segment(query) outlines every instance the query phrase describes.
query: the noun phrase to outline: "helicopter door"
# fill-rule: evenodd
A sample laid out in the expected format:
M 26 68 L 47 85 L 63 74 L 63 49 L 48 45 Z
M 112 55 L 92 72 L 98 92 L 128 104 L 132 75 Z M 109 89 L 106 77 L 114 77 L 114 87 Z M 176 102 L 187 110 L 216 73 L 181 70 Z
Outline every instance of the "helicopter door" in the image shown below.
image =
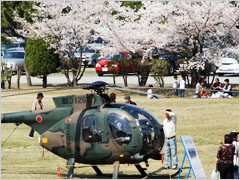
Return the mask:
M 100 142 L 101 140 L 101 135 L 98 128 L 96 126 L 96 117 L 93 115 L 89 115 L 84 118 L 83 128 L 82 126 L 83 140 L 86 142 L 92 143 L 96 142 Z

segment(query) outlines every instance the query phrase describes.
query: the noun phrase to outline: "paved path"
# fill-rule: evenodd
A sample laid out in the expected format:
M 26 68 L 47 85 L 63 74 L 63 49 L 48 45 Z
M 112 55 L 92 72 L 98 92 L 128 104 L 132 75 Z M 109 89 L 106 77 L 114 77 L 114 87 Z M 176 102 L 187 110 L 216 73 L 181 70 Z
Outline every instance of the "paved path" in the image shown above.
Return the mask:
M 104 81 L 110 84 L 113 84 L 113 79 L 111 75 L 106 75 L 102 77 L 97 76 L 97 74 L 92 72 L 90 73 L 88 73 L 84 74 L 82 78 L 79 82 L 80 83 L 91 83 L 95 81 Z M 64 75 L 59 73 L 60 74 L 52 74 L 47 77 L 47 80 L 48 84 L 65 84 L 68 82 L 67 81 Z M 221 83 L 222 82 L 224 81 L 224 79 L 228 78 L 232 84 L 239 84 L 239 76 L 225 76 L 223 77 L 219 77 Z M 128 77 L 128 83 L 129 85 L 133 84 L 137 86 L 138 82 L 137 76 L 132 75 Z M 43 80 L 36 77 L 31 77 L 33 85 L 34 84 L 41 84 Z M 165 80 L 165 84 L 172 84 L 173 78 L 173 76 L 167 76 L 163 79 Z M 116 78 L 116 84 L 124 84 L 123 80 L 121 76 L 117 77 Z M 155 84 L 155 81 L 153 77 L 149 77 L 147 83 L 147 85 L 151 84 Z M 27 83 L 25 75 L 22 75 L 20 81 L 22 83 Z M 12 83 L 16 83 L 17 81 L 17 76 L 13 76 L 12 79 Z M 94 69 L 92 68 L 88 68 L 88 71 L 94 71 Z

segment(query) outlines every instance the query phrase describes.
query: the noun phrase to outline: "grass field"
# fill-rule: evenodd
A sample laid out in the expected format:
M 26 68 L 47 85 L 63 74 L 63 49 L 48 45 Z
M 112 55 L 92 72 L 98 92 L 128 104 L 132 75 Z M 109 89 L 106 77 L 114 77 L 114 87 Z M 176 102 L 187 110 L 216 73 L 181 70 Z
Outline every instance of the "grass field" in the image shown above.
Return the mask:
M 177 141 L 179 166 L 180 168 L 184 153 L 184 150 L 179 136 L 188 135 L 192 135 L 196 147 L 203 167 L 205 171 L 207 178 L 210 178 L 212 171 L 215 167 L 216 154 L 219 146 L 214 142 L 217 140 L 223 140 L 223 135 L 233 130 L 239 130 L 239 101 L 238 97 L 230 99 L 192 99 L 188 97 L 182 100 L 178 98 L 147 99 L 145 96 L 131 94 L 132 100 L 136 102 L 139 106 L 150 111 L 162 121 L 165 117 L 160 113 L 167 108 L 171 108 L 176 114 L 178 119 L 177 128 Z M 4 145 L 2 144 L 16 126 L 13 124 L 1 124 L 1 179 L 62 179 L 66 177 L 67 173 L 65 166 L 67 161 L 45 150 L 45 156 L 42 158 L 42 149 L 38 143 L 38 135 L 36 132 L 34 139 L 29 139 L 28 134 L 31 128 L 21 123 Z M 1 99 L 1 113 L 13 112 L 26 110 L 30 110 L 32 102 L 36 97 L 36 93 L 26 95 L 7 97 Z M 65 90 L 56 92 L 45 92 L 43 101 L 44 105 L 44 109 L 53 108 L 54 104 L 51 97 L 63 95 L 89 93 L 89 91 L 79 90 Z M 98 178 L 92 168 L 78 163 L 79 168 L 75 168 L 75 178 Z M 161 161 L 149 160 L 150 165 L 147 171 L 149 173 L 153 172 L 158 175 L 161 174 L 171 174 L 176 171 L 170 170 L 162 170 L 165 164 L 162 164 Z M 139 174 L 134 166 L 122 165 L 119 170 L 124 174 L 133 175 Z M 186 178 L 188 171 L 186 167 L 190 167 L 186 159 L 181 178 Z M 112 173 L 114 167 L 110 166 L 99 167 L 105 173 Z M 122 102 L 124 94 L 120 92 L 116 91 L 117 95 L 117 102 Z M 61 177 L 57 177 L 57 168 L 61 167 Z M 9 92 L 2 92 L 2 96 L 8 94 L 12 94 Z M 194 178 L 192 172 L 189 178 Z M 141 166 L 145 167 L 144 162 Z M 11 92 L 15 94 L 20 92 Z

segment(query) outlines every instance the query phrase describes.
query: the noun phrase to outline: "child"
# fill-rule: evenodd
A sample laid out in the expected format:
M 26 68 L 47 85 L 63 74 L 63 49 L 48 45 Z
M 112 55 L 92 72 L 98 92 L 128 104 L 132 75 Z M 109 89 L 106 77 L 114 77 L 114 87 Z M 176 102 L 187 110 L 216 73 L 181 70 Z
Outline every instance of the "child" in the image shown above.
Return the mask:
M 207 86 L 203 85 L 202 88 L 200 95 L 203 99 L 204 98 L 208 97 L 208 96 L 206 92 L 206 87 Z

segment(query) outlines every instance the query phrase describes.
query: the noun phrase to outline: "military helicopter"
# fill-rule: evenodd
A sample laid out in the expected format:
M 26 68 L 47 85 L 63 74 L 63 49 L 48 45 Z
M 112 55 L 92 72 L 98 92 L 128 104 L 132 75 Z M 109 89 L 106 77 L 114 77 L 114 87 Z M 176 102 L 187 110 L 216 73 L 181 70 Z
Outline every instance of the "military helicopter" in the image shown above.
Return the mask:
M 164 142 L 164 133 L 162 123 L 152 114 L 146 110 L 137 106 L 123 103 L 110 103 L 110 98 L 105 92 L 106 88 L 112 88 L 102 81 L 97 81 L 85 87 L 84 89 L 94 90 L 94 93 L 82 95 L 73 95 L 53 97 L 56 108 L 46 110 L 26 111 L 11 113 L 6 113 L 1 115 L 1 123 L 24 123 L 32 128 L 40 134 L 38 141 L 41 146 L 51 152 L 67 160 L 68 166 L 68 178 L 73 178 L 74 164 L 77 163 L 90 164 L 99 176 L 103 174 L 96 164 L 114 164 L 117 168 L 121 164 L 134 164 L 142 176 L 147 176 L 145 169 L 140 166 L 139 162 L 145 162 L 148 166 L 148 159 L 162 160 L 161 152 Z M 118 170 L 113 172 L 113 177 L 117 178 Z

